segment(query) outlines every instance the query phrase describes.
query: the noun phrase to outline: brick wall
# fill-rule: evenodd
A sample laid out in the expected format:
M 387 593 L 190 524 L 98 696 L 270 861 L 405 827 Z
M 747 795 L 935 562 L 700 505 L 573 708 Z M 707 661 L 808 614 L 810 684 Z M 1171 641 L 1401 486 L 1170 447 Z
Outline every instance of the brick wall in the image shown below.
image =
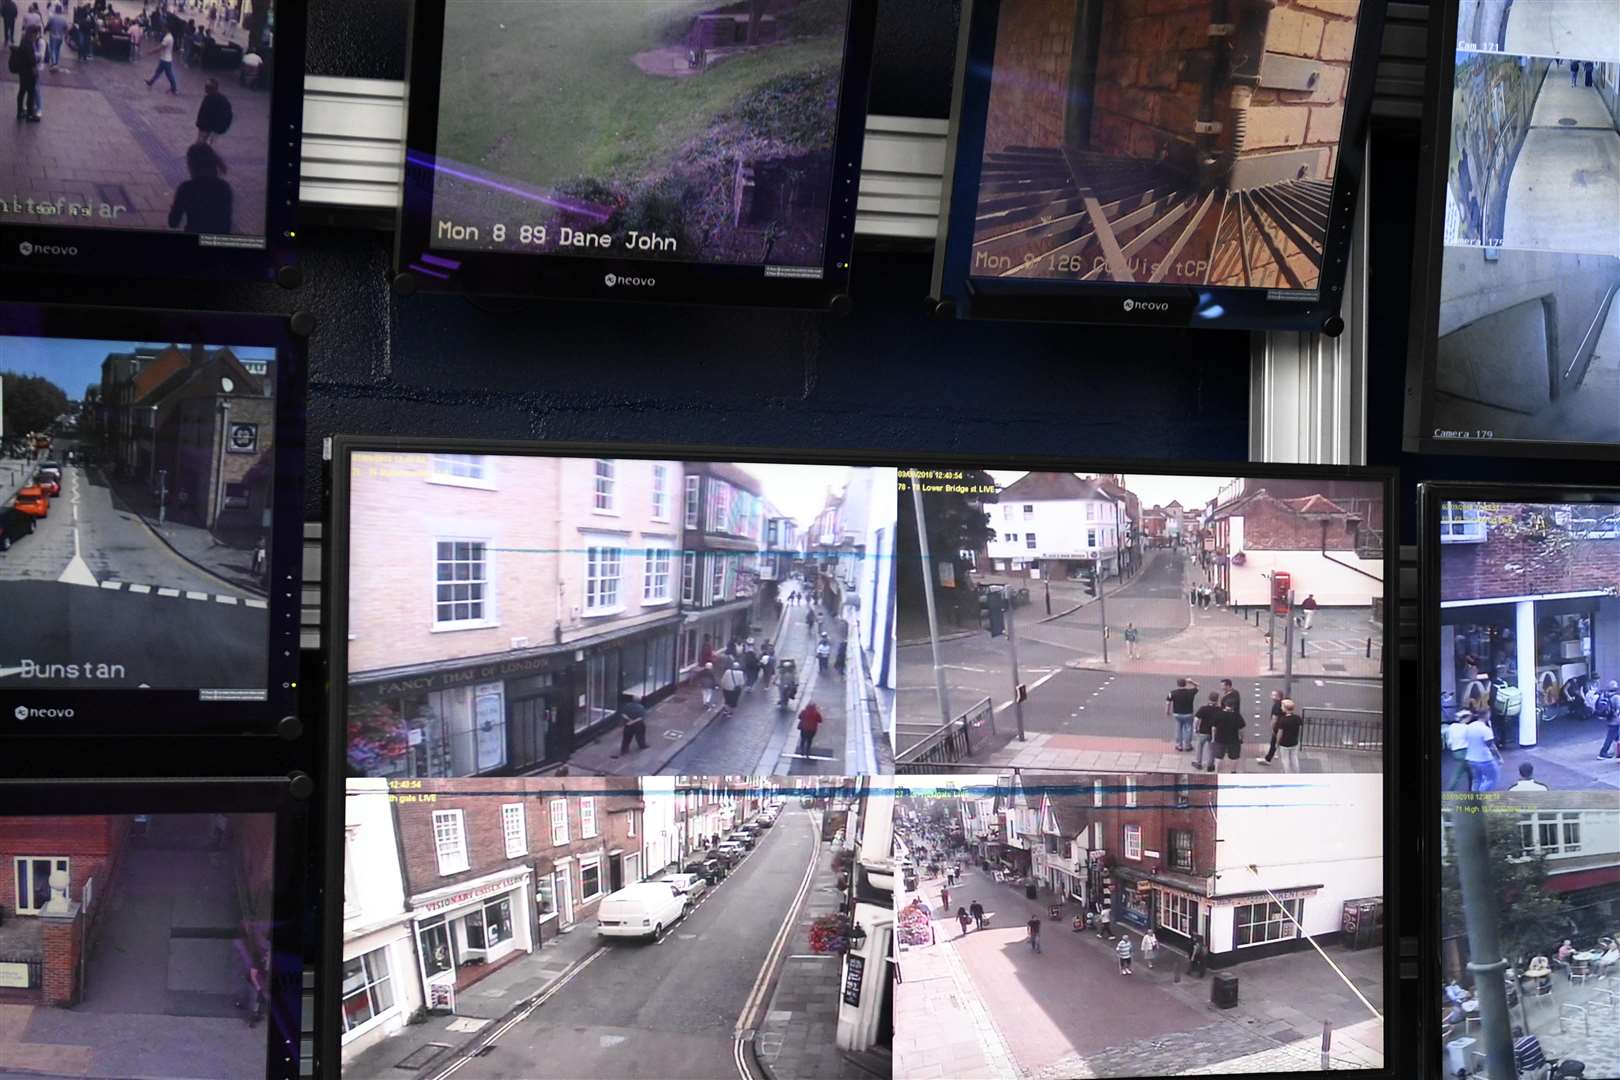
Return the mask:
M 55 1006 L 67 1006 L 77 1004 L 79 996 L 78 972 L 84 919 L 82 911 L 71 918 L 57 917 L 42 917 L 44 962 L 43 967 L 43 995 L 46 1003 Z
M 1148 160 L 1170 159 L 1183 169 L 1191 169 L 1194 132 L 1202 89 L 1201 83 L 1181 78 L 1184 53 L 1206 47 L 1211 16 L 1211 0 L 1121 0 L 1105 4 L 1089 148 L 1099 152 Z
M 69 857 L 69 900 L 81 901 L 85 882 L 93 878 L 96 890 L 104 896 L 128 826 L 126 817 L 87 816 L 48 816 L 0 817 L 0 908 L 8 918 L 16 913 L 16 880 L 15 857 Z
M 1078 0 L 1010 0 L 1003 4 L 997 31 L 992 84 L 986 123 L 985 153 L 1000 152 L 1011 146 L 1057 147 L 1063 145 L 1068 80 Z
M 1566 532 L 1552 525 L 1553 514 L 1566 508 L 1549 505 L 1509 504 L 1494 513 L 1483 543 L 1448 543 L 1441 546 L 1441 600 L 1476 599 L 1615 588 L 1620 585 L 1620 540 L 1572 539 Z M 1532 516 L 1541 514 L 1548 528 L 1539 531 Z
M 1243 545 L 1246 550 L 1319 551 L 1323 545 L 1323 527 L 1320 522 L 1294 512 L 1268 498 L 1259 498 L 1240 509 L 1243 520 Z M 1326 548 L 1331 551 L 1354 551 L 1356 538 L 1346 527 L 1344 518 L 1327 522 Z
M 1207 808 L 1214 793 L 1193 788 L 1189 794 L 1189 807 L 1176 808 L 1174 787 L 1177 774 L 1149 773 L 1130 776 L 1138 784 L 1136 808 L 1127 807 L 1126 777 L 1119 774 L 1107 774 L 1088 778 L 1105 784 L 1104 807 L 1092 810 L 1093 819 L 1103 825 L 1104 847 L 1115 862 L 1144 872 L 1171 871 L 1169 837 L 1170 830 L 1184 830 L 1193 833 L 1193 865 L 1191 871 L 1179 870 L 1174 872 L 1199 876 L 1214 873 L 1216 864 L 1215 823 Z M 1127 824 L 1141 827 L 1143 857 L 1139 860 L 1126 859 L 1124 837 Z M 1158 858 L 1146 856 L 1146 851 L 1158 851 Z M 1195 776 L 1189 783 L 1199 783 Z

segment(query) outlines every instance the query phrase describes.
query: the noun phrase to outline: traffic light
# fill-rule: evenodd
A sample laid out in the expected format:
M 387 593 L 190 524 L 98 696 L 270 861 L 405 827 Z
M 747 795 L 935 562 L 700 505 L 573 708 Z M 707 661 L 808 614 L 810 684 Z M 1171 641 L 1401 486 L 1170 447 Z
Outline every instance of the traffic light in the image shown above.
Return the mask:
M 990 636 L 995 637 L 1001 636 L 1005 631 L 1005 597 L 1000 591 L 992 591 L 987 594 L 986 599 Z
M 1089 570 L 1085 572 L 1085 582 L 1087 594 L 1094 597 L 1097 595 L 1098 586 L 1097 575 L 1095 571 Z

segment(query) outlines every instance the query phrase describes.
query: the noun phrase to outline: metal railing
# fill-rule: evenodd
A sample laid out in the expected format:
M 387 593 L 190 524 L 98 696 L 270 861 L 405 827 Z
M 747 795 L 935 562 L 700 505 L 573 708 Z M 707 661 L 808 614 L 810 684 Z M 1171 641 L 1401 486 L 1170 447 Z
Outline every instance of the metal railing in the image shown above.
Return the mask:
M 1308 708 L 1302 709 L 1301 745 L 1306 748 L 1357 751 L 1380 753 L 1384 745 L 1385 718 L 1380 710 L 1341 708 L 1329 710 Z
M 927 773 L 938 771 L 938 766 L 955 766 L 971 756 L 974 727 L 993 721 L 993 705 L 991 697 L 985 697 L 947 723 L 942 725 L 896 755 L 895 762 L 895 773 Z

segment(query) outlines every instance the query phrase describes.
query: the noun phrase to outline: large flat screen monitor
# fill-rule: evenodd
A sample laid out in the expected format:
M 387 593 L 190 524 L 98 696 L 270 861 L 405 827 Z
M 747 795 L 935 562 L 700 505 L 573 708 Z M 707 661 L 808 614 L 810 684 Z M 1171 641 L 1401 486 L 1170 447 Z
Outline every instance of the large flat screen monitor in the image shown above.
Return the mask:
M 269 732 L 296 711 L 302 543 L 304 346 L 286 318 L 0 305 L 0 601 L 14 615 L 0 632 L 0 735 L 161 734 L 208 731 Z
M 1425 738 L 1424 786 L 1431 858 L 1425 869 L 1432 903 L 1428 913 L 1430 1026 L 1424 1055 L 1438 1076 L 1461 1070 L 1511 1074 L 1515 1060 L 1582 1061 L 1588 1076 L 1615 1075 L 1613 1031 L 1578 1021 L 1608 1009 L 1620 954 L 1613 917 L 1620 884 L 1620 649 L 1620 489 L 1425 483 L 1420 490 L 1423 615 L 1421 720 L 1435 726 Z
M 1518 0 L 1510 5 L 1465 3 L 1436 6 L 1425 136 L 1426 167 L 1420 192 L 1409 385 L 1408 440 L 1415 448 L 1463 451 L 1542 452 L 1614 457 L 1620 444 L 1620 356 L 1620 252 L 1620 5 Z
M 848 775 L 876 773 L 888 742 L 888 701 L 894 686 L 895 469 L 858 458 L 695 448 L 341 438 L 334 444 L 330 595 L 333 728 L 343 746 L 333 768 L 352 776 L 390 779 L 531 774 L 566 767 L 577 774 Z
M 899 681 L 895 710 L 897 772 L 1003 771 L 1023 767 L 1263 773 L 1381 771 L 1387 753 L 1393 673 L 1387 665 L 1395 530 L 1388 473 L 1361 469 L 1271 466 L 1244 469 L 1092 463 L 1047 464 L 1003 460 L 901 472 L 898 591 Z M 1289 738 L 1275 731 L 1284 712 Z
M 248 0 L 201 6 L 176 0 L 74 3 L 69 0 L 23 0 L 16 19 L 7 19 L 0 87 L 17 114 L 0 132 L 0 272 L 200 276 L 296 281 L 294 258 L 304 68 L 304 4 Z
M 426 0 L 414 12 L 404 198 L 396 266 L 411 284 L 467 292 L 714 304 L 754 304 L 824 308 L 847 292 L 876 2 L 872 0 L 762 0 L 736 5 L 697 0 L 522 0 L 493 9 L 477 0 Z
M 1320 329 L 1338 313 L 1384 5 L 1283 0 L 1177 0 L 1148 4 L 1082 0 L 973 0 L 965 5 L 945 209 L 936 253 L 934 297 L 960 317 L 1049 319 L 1150 325 Z
M 297 1080 L 299 1069 L 307 846 L 306 811 L 288 778 L 264 780 L 0 781 L 0 1016 L 0 1068 L 6 1075 L 54 1078 L 117 1077 L 135 1080 L 217 1076 L 245 1080 Z

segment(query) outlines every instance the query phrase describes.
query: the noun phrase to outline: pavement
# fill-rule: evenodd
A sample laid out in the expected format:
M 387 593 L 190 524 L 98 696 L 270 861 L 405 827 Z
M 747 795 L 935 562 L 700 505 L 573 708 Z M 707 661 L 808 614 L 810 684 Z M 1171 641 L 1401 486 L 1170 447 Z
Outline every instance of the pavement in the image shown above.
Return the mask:
M 71 1009 L 0 1004 L 0 1070 L 44 1076 L 176 1080 L 245 1076 L 262 1071 L 267 1048 L 267 1026 L 247 1024 L 247 1014 L 234 1005 L 244 982 L 233 950 L 240 914 L 231 853 L 207 848 L 207 815 L 154 815 L 146 842 L 127 848 L 115 880 L 101 885 L 96 902 L 104 906 L 87 956 L 83 1001 Z
M 1605 724 L 1594 718 L 1555 721 L 1541 724 L 1538 743 L 1531 747 L 1514 746 L 1504 750 L 1496 790 L 1506 790 L 1519 780 L 1518 768 L 1521 763 L 1528 762 L 1534 766 L 1534 777 L 1555 791 L 1620 789 L 1620 757 L 1602 759 L 1597 756 L 1605 738 Z M 1448 755 L 1442 761 L 1441 784 L 1447 783 L 1455 773 Z
M 838 912 L 841 896 L 832 866 L 833 848 L 828 844 L 819 844 L 813 883 L 785 946 L 787 953 L 764 1019 L 754 1035 L 754 1056 L 769 1080 L 869 1080 L 874 1074 L 837 1047 L 841 964 L 839 955 L 810 953 L 809 932 L 815 917 Z
M 15 678 L 20 685 L 88 687 L 138 686 L 263 689 L 265 681 L 264 645 L 269 618 L 265 599 L 197 567 L 156 536 L 135 512 L 114 495 L 97 470 L 64 465 L 62 494 L 51 501 L 50 516 L 36 521 L 36 530 L 0 557 L 0 574 L 11 608 L 29 615 L 0 627 L 0 679 Z
M 1532 112 L 1531 125 L 1515 161 L 1507 189 L 1502 242 L 1505 247 L 1549 250 L 1563 252 L 1620 255 L 1620 131 L 1597 89 L 1582 85 L 1570 86 L 1569 65 L 1549 67 Z
M 235 113 L 232 128 L 213 145 L 228 166 L 227 178 L 234 191 L 234 231 L 240 235 L 263 235 L 271 95 L 238 87 L 235 72 L 209 72 L 186 66 L 177 47 L 174 69 L 180 92 L 169 95 L 166 80 L 151 89 L 144 83 L 156 68 L 156 41 L 147 40 L 142 58 L 127 62 L 100 57 L 84 63 L 64 44 L 60 69 L 42 76 L 42 123 L 8 122 L 0 128 L 0 221 L 91 227 L 135 228 L 164 232 L 175 189 L 186 179 L 185 152 L 196 139 L 195 119 L 207 76 L 217 77 Z M 0 96 L 15 101 L 17 77 L 0 68 Z M 125 15 L 139 14 L 140 6 L 130 0 L 114 0 L 113 7 Z
M 459 1080 L 567 1080 L 601 1075 L 619 1080 L 707 1080 L 736 1074 L 745 1039 L 742 1020 L 750 1009 L 784 921 L 806 877 L 816 846 L 809 813 L 789 806 L 756 849 L 721 882 L 705 893 L 697 907 L 658 944 L 624 940 L 608 941 L 562 978 L 541 986 L 526 1000 L 513 1002 L 500 1021 L 486 1025 L 415 1076 L 425 1079 L 453 1072 Z M 394 1051 L 398 1036 L 345 1067 L 345 1079 L 405 1076 L 394 1064 L 404 1055 Z
M 895 1080 L 991 1076 L 1051 1080 L 1103 1077 L 1217 1074 L 1272 1061 L 1268 1067 L 1318 1068 L 1322 1022 L 1332 1022 L 1335 1033 L 1328 1068 L 1348 1069 L 1382 1065 L 1382 1026 L 1313 952 L 1299 952 L 1247 961 L 1229 968 L 1240 976 L 1240 1001 L 1233 1009 L 1218 1009 L 1208 1002 L 1210 979 L 1182 977 L 1182 956 L 1165 948 L 1150 969 L 1137 949 L 1134 976 L 1120 976 L 1110 941 L 1068 929 L 1078 905 L 1065 904 L 1059 920 L 1047 920 L 1048 889 L 1035 902 L 1026 899 L 1021 885 L 996 884 L 972 867 L 951 890 L 955 907 L 978 898 L 990 914 L 990 928 L 963 934 L 940 905 L 940 878 L 923 880 L 920 896 L 934 909 L 936 944 L 904 949 L 897 1003 L 902 1035 L 896 1046 Z M 1376 1008 L 1382 1006 L 1380 950 L 1350 952 L 1335 948 L 1329 952 Z M 1032 911 L 1043 918 L 1042 954 L 1032 953 L 1023 926 Z
M 1523 1010 L 1512 1009 L 1513 1022 L 1541 1040 L 1544 1052 L 1550 1057 L 1575 1059 L 1586 1064 L 1586 1080 L 1620 1077 L 1620 1039 L 1615 1036 L 1612 992 L 1620 991 L 1611 977 L 1606 987 L 1600 981 L 1574 985 L 1560 974 L 1555 974 L 1546 995 L 1522 993 Z M 1558 1017 L 1566 1004 L 1586 1011 L 1586 1017 L 1574 1012 L 1561 1023 Z M 1469 1037 L 1478 1036 L 1477 1026 Z
M 157 499 L 143 483 L 122 483 L 113 487 L 113 500 L 119 507 L 136 515 L 149 531 L 181 558 L 228 590 L 261 597 L 268 596 L 268 588 L 253 574 L 252 557 L 263 532 L 252 530 L 217 533 L 205 527 L 172 518 L 165 514 L 161 524 Z
M 1597 60 L 1620 61 L 1620 10 L 1609 4 L 1584 0 L 1518 0 L 1508 10 L 1503 52 L 1516 55 L 1551 56 Z

